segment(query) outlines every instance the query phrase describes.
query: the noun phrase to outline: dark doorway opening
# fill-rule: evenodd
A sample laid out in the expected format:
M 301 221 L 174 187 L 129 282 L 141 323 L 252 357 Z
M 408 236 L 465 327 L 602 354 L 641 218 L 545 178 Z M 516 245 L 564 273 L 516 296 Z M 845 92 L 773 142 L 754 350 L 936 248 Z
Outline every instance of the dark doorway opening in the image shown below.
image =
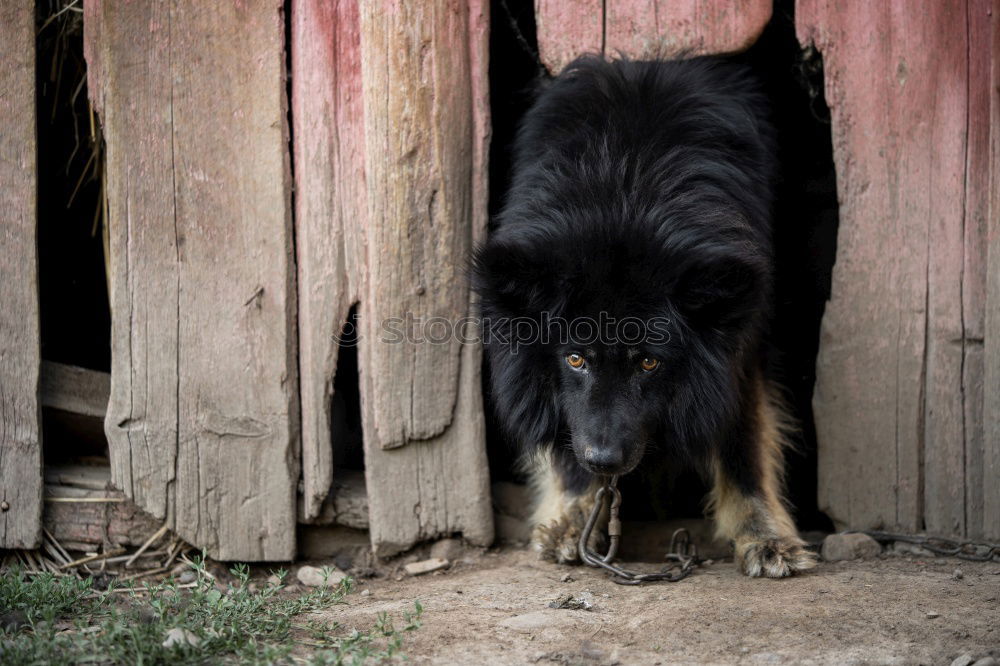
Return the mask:
M 351 307 L 341 333 L 333 391 L 330 408 L 331 420 L 331 438 L 333 449 L 333 463 L 336 477 L 337 470 L 364 470 L 363 438 L 358 356 L 358 321 L 357 304 Z
M 835 255 L 838 214 L 829 112 L 823 97 L 823 67 L 818 52 L 799 47 L 794 28 L 794 0 L 777 0 L 771 21 L 756 44 L 739 58 L 751 65 L 772 102 L 773 121 L 777 128 L 782 171 L 775 210 L 776 296 L 771 349 L 767 360 L 785 391 L 785 397 L 800 428 L 786 459 L 788 494 L 801 530 L 830 530 L 833 524 L 818 508 L 816 438 L 811 405 L 821 317 L 830 292 L 830 278 Z M 490 69 L 493 140 L 490 161 L 490 215 L 499 211 L 509 182 L 511 162 L 510 148 L 519 120 L 531 104 L 532 91 L 540 75 L 532 0 L 494 0 L 491 5 L 492 21 Z M 662 469 L 648 469 L 623 480 L 624 516 L 635 521 L 702 517 L 707 486 L 693 472 L 664 465 Z M 487 443 L 493 481 L 521 481 L 513 445 L 505 440 L 487 403 Z M 489 402 L 488 368 L 484 368 L 484 394 Z
M 85 459 L 107 464 L 107 445 L 103 430 L 103 412 L 107 402 L 106 388 L 110 369 L 110 337 L 111 319 L 105 261 L 104 146 L 99 122 L 89 103 L 83 45 L 83 16 L 78 4 L 61 0 L 45 0 L 36 5 L 36 88 L 38 156 L 38 234 L 40 323 L 42 367 L 43 436 L 46 464 Z M 64 404 L 63 395 L 81 393 L 92 403 L 75 412 L 51 406 Z

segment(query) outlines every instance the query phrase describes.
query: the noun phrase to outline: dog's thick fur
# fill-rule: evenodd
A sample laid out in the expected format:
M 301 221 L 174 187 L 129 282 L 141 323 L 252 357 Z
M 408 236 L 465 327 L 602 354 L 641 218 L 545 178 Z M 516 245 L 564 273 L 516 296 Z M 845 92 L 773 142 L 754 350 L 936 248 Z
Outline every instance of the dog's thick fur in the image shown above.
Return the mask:
M 651 455 L 698 467 L 713 483 L 710 503 L 720 534 L 732 541 L 739 566 L 750 576 L 782 577 L 814 565 L 781 499 L 782 416 L 763 368 L 762 356 L 772 283 L 771 203 L 776 161 L 764 100 L 745 67 L 715 58 L 639 62 L 579 58 L 543 88 L 523 122 L 516 141 L 512 187 L 488 241 L 476 252 L 474 276 L 488 335 L 486 341 L 493 402 L 500 421 L 524 450 L 538 493 L 534 541 L 544 556 L 565 562 L 576 558 L 576 543 L 598 474 L 626 473 Z M 623 341 L 623 334 L 583 340 L 565 322 L 604 319 L 655 322 L 657 334 Z

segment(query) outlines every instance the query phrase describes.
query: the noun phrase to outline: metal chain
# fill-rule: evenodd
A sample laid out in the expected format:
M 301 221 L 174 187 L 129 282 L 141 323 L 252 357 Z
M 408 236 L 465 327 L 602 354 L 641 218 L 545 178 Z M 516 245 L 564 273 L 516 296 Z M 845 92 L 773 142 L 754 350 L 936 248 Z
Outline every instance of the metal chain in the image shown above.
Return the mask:
M 1000 544 L 970 541 L 961 541 L 934 536 L 901 534 L 879 531 L 849 531 L 848 533 L 863 533 L 882 543 L 901 542 L 918 545 L 937 555 L 949 556 L 972 561 L 989 561 L 1000 562 Z
M 617 553 L 622 532 L 619 514 L 621 502 L 621 494 L 617 487 L 617 476 L 611 476 L 596 493 L 594 506 L 582 532 L 578 546 L 580 558 L 585 564 L 597 568 L 602 568 L 610 572 L 612 581 L 624 585 L 636 585 L 646 582 L 676 582 L 690 575 L 700 561 L 695 544 L 691 541 L 690 534 L 683 528 L 675 530 L 671 538 L 669 551 L 665 556 L 665 560 L 668 564 L 661 571 L 648 573 L 633 572 L 620 568 L 612 563 Z M 607 553 L 603 556 L 590 549 L 589 542 L 604 506 L 610 502 L 608 527 L 609 545 Z
M 629 571 L 613 564 L 620 544 L 622 529 L 619 513 L 622 499 L 617 484 L 618 476 L 612 476 L 596 491 L 594 506 L 581 534 L 578 546 L 579 555 L 584 564 L 609 571 L 613 582 L 624 585 L 636 585 L 646 582 L 676 582 L 689 576 L 700 561 L 694 544 L 687 529 L 682 528 L 675 530 L 671 538 L 669 551 L 664 558 L 668 564 L 658 572 L 644 573 Z M 882 543 L 903 542 L 920 546 L 936 555 L 949 556 L 971 561 L 987 561 L 1000 562 L 1000 544 L 971 541 L 962 541 L 926 535 L 903 534 L 880 531 L 848 531 L 847 533 L 863 533 Z M 589 542 L 606 503 L 609 513 L 608 527 L 609 545 L 606 554 L 601 555 L 590 548 Z

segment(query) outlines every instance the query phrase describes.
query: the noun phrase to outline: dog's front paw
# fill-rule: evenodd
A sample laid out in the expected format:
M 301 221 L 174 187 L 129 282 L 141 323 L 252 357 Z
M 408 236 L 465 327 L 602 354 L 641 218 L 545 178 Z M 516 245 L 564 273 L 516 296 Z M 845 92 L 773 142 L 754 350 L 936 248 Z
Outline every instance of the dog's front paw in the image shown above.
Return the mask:
M 563 516 L 543 524 L 536 525 L 533 531 L 532 544 L 541 559 L 561 563 L 573 563 L 579 561 L 578 545 L 582 529 L 582 524 L 570 516 Z
M 574 563 L 579 561 L 579 540 L 593 507 L 593 498 L 588 495 L 565 502 L 547 517 L 535 516 L 537 521 L 532 534 L 532 545 L 541 559 L 561 563 Z M 604 540 L 599 529 L 594 529 L 588 545 L 593 549 L 599 548 Z
M 804 547 L 804 543 L 796 537 L 781 538 L 737 541 L 735 559 L 741 571 L 751 577 L 781 578 L 790 576 L 797 572 L 812 568 L 816 565 L 816 555 Z

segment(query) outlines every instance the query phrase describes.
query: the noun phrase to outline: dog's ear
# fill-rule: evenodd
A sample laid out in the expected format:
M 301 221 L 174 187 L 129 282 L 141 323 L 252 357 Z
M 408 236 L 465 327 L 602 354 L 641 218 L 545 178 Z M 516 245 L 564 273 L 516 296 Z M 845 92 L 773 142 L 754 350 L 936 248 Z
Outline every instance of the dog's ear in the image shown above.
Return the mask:
M 475 254 L 473 260 L 473 287 L 480 296 L 484 315 L 511 317 L 532 316 L 550 308 L 557 295 L 559 278 L 551 256 L 534 243 L 508 235 L 494 234 Z
M 767 303 L 769 283 L 766 260 L 756 253 L 720 252 L 710 252 L 689 262 L 682 271 L 673 291 L 675 304 L 695 323 L 715 327 L 727 327 L 740 324 L 759 311 Z

